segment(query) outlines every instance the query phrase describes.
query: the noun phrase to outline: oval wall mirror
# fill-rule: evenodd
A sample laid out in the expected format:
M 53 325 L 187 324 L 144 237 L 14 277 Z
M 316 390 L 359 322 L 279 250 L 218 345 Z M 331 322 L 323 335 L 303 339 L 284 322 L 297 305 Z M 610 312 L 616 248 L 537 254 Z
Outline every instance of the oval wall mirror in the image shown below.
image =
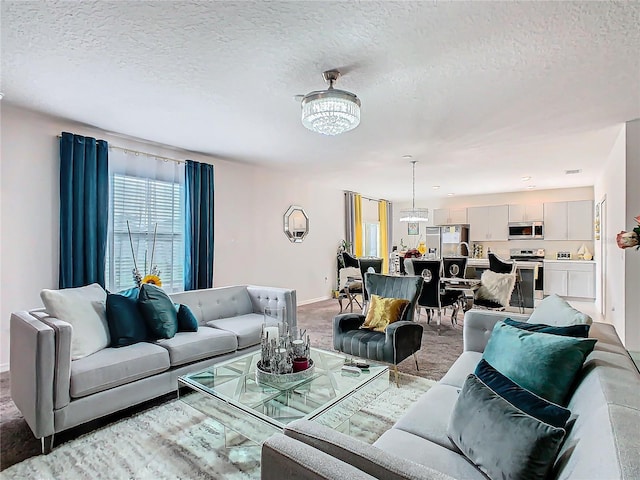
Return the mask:
M 295 205 L 291 205 L 284 215 L 284 233 L 291 242 L 300 244 L 309 232 L 309 219 L 306 213 L 302 207 Z

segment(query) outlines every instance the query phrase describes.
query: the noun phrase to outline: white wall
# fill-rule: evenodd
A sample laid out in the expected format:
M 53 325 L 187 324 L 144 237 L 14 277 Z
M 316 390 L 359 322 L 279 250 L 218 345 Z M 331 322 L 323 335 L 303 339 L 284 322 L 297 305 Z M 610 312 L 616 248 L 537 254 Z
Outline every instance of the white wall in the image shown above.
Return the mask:
M 115 145 L 174 158 L 188 159 L 215 164 L 215 255 L 214 282 L 216 286 L 247 283 L 296 288 L 299 304 L 329 297 L 335 278 L 335 254 L 338 243 L 344 236 L 344 207 L 343 192 L 326 188 L 300 179 L 261 168 L 224 161 L 208 156 L 181 151 L 175 148 L 150 144 L 111 134 L 72 122 L 39 114 L 4 104 L 1 111 L 1 134 L 0 259 L 0 369 L 6 369 L 9 361 L 9 321 L 11 312 L 41 306 L 39 292 L 44 288 L 58 288 L 59 165 L 58 136 L 63 130 L 104 139 Z M 283 214 L 291 203 L 303 206 L 310 219 L 310 233 L 301 244 L 290 243 L 283 233 Z
M 433 225 L 433 210 L 439 208 L 459 208 L 481 206 L 519 204 L 527 204 L 594 199 L 594 191 L 592 187 L 559 189 L 467 196 L 446 197 L 438 202 L 432 202 L 429 206 L 416 201 L 416 206 L 429 208 L 429 223 L 420 223 L 420 232 L 424 239 L 424 227 Z M 547 258 L 555 258 L 555 253 L 560 250 L 577 251 L 584 242 L 593 254 L 594 248 L 593 242 L 571 241 L 538 241 L 525 241 L 482 242 L 486 254 L 488 248 L 499 255 L 508 257 L 510 248 L 545 248 Z M 396 214 L 400 209 L 410 207 L 410 204 L 394 204 L 394 224 L 393 245 L 399 245 L 401 237 L 409 247 L 415 247 L 420 236 L 407 236 L 407 224 L 399 222 Z
M 625 252 L 625 310 L 626 314 L 625 327 L 626 346 L 628 350 L 640 352 L 640 250 L 628 249 Z M 625 231 L 630 231 L 637 225 L 633 218 L 640 215 L 640 118 L 626 124 L 626 204 Z
M 619 135 L 607 159 L 601 175 L 594 188 L 595 201 L 599 202 L 606 197 L 606 225 L 603 225 L 604 233 L 601 237 L 600 241 L 596 241 L 596 249 L 600 250 L 600 242 L 606 242 L 605 283 L 607 310 L 605 314 L 605 320 L 614 325 L 618 334 L 624 343 L 627 345 L 625 291 L 625 256 L 633 253 L 617 248 L 615 235 L 631 223 L 627 221 L 626 204 L 626 187 L 627 171 L 626 146 L 627 142 L 626 127 L 622 127 Z M 596 289 L 597 295 L 596 302 L 599 306 L 602 301 L 600 294 L 600 271 L 598 267 Z M 633 316 L 638 317 L 637 311 Z

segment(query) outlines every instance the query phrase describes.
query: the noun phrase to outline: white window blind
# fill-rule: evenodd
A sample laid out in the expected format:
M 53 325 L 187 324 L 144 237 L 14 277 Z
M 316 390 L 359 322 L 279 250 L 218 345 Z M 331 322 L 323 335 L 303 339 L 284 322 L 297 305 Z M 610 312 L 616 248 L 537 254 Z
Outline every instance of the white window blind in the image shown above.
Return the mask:
M 164 290 L 168 292 L 183 291 L 184 240 L 183 168 L 176 172 L 166 171 L 173 166 L 159 165 L 162 175 L 157 169 L 145 170 L 140 168 L 132 169 L 132 162 L 160 162 L 155 159 L 144 159 L 139 156 L 127 159 L 124 165 L 129 168 L 118 168 L 118 161 L 112 162 L 114 156 L 110 151 L 110 164 L 115 164 L 110 176 L 110 217 L 109 242 L 107 250 L 107 289 L 115 292 L 135 286 L 133 274 L 134 260 L 132 253 L 132 245 L 137 267 L 142 276 L 151 272 L 153 255 L 153 265 L 157 265 Z

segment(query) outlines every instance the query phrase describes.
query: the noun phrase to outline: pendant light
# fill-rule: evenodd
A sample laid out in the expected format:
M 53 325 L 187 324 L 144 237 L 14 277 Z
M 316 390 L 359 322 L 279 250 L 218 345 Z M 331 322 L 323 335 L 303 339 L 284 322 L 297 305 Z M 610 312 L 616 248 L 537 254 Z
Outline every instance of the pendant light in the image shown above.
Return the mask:
M 413 180 L 412 184 L 413 188 L 412 203 L 412 208 L 408 209 L 401 209 L 399 221 L 404 222 L 428 222 L 428 209 L 424 208 L 415 208 L 415 164 L 418 162 L 415 160 L 411 160 L 413 172 Z

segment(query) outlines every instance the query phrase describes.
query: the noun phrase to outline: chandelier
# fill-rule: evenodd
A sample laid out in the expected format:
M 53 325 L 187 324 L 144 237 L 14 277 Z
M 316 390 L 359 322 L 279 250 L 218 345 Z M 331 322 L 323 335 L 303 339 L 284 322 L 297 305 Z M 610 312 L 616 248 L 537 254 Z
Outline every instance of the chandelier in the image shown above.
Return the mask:
M 424 208 L 415 208 L 415 164 L 418 162 L 415 160 L 411 160 L 413 171 L 413 189 L 412 204 L 412 208 L 408 209 L 401 209 L 399 221 L 404 222 L 428 222 L 428 209 Z
M 337 135 L 356 128 L 360 122 L 360 101 L 355 94 L 346 91 L 334 89 L 333 84 L 340 77 L 340 72 L 336 70 L 323 71 L 323 77 L 330 87 L 326 90 L 312 92 L 302 97 L 302 122 L 305 127 L 312 131 L 326 135 Z

